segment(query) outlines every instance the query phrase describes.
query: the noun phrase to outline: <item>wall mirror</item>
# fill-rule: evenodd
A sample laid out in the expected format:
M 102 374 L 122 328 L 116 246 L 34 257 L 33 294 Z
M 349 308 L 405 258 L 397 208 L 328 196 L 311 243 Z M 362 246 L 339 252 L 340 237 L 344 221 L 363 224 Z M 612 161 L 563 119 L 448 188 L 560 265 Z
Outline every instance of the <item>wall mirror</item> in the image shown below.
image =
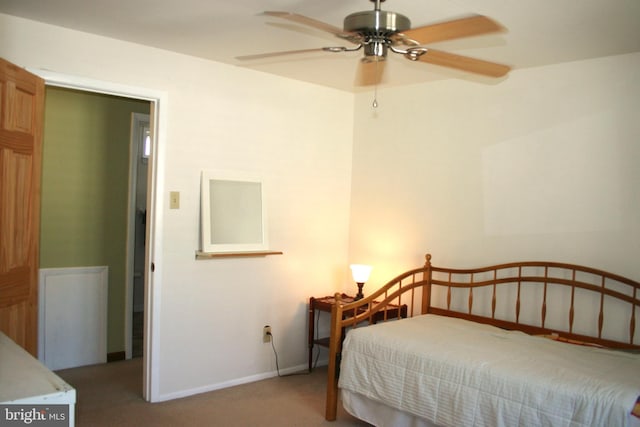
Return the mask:
M 214 171 L 202 171 L 201 200 L 202 205 L 201 220 L 201 228 L 202 252 L 213 253 L 263 251 L 268 250 L 265 210 L 264 185 L 260 177 L 244 173 L 238 173 Z

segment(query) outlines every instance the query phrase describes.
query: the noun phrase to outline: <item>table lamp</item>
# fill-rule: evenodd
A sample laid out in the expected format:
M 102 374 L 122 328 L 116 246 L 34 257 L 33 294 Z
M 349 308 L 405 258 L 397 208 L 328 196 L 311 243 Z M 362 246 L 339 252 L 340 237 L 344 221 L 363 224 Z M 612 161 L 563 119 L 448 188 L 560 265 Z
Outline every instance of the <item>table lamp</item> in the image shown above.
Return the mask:
M 350 267 L 354 281 L 357 283 L 358 288 L 358 292 L 355 297 L 355 300 L 358 300 L 364 297 L 362 290 L 365 283 L 369 278 L 373 266 L 368 265 L 358 264 L 351 264 Z

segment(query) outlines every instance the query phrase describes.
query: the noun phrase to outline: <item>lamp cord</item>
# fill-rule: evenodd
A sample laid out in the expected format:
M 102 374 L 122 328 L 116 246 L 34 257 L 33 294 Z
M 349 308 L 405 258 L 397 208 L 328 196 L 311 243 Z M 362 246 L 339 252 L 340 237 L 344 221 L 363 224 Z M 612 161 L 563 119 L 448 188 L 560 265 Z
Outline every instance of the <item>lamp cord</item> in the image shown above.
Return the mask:
M 268 333 L 271 339 L 270 339 L 275 358 L 276 369 L 278 377 L 284 377 L 302 375 L 308 375 L 312 372 L 307 371 L 303 372 L 298 372 L 287 374 L 281 374 L 279 368 L 278 356 L 275 345 L 274 341 L 274 337 L 272 333 Z
M 273 334 L 269 331 L 270 340 L 274 354 L 275 359 L 276 369 L 278 377 L 282 377 L 298 375 L 307 375 L 311 374 L 311 371 L 294 373 L 290 374 L 286 374 L 284 375 L 280 374 L 279 367 L 278 355 L 275 347 Z M 319 348 L 317 348 L 314 362 L 313 363 L 313 369 L 316 369 L 320 354 L 320 350 L 319 346 L 315 346 Z M 315 325 L 318 325 L 320 313 L 319 309 L 316 312 L 316 320 Z M 318 329 L 316 326 L 315 331 L 315 338 L 318 339 Z

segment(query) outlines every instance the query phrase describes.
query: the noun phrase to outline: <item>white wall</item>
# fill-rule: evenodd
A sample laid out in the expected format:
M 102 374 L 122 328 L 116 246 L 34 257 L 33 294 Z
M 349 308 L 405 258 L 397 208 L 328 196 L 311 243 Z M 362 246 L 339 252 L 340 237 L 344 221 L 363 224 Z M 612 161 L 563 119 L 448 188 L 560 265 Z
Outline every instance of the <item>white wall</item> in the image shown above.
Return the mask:
M 275 368 L 271 346 L 262 342 L 262 326 L 271 324 L 282 368 L 306 365 L 307 304 L 309 296 L 329 295 L 342 286 L 347 270 L 348 231 L 354 95 L 208 61 L 20 19 L 0 14 L 0 56 L 18 65 L 165 92 L 167 96 L 165 134 L 159 187 L 163 189 L 162 228 L 156 231 L 163 244 L 156 272 L 160 302 L 157 313 L 159 332 L 156 397 L 161 400 L 271 375 Z M 272 249 L 284 251 L 284 255 L 250 259 L 194 260 L 199 243 L 200 172 L 208 167 L 262 173 L 268 187 L 268 232 Z M 168 191 L 180 191 L 180 210 L 168 210 Z
M 424 253 L 431 252 L 434 265 L 468 267 L 520 260 L 548 260 L 584 264 L 640 279 L 640 169 L 637 164 L 640 159 L 640 53 L 513 71 L 507 79 L 495 85 L 453 80 L 379 91 L 377 111 L 371 108 L 371 94 L 358 95 L 356 101 L 350 242 L 350 258 L 375 265 L 370 283 L 379 285 L 404 270 L 422 265 Z

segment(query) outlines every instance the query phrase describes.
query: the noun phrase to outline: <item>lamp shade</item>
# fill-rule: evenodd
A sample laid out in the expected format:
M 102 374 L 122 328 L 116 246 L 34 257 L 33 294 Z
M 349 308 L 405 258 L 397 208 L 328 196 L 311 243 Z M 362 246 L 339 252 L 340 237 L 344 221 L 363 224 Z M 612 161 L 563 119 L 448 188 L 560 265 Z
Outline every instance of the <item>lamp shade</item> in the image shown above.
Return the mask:
M 365 283 L 369 278 L 370 274 L 372 270 L 372 266 L 368 265 L 358 264 L 352 264 L 350 266 L 352 273 L 353 280 L 357 283 Z

